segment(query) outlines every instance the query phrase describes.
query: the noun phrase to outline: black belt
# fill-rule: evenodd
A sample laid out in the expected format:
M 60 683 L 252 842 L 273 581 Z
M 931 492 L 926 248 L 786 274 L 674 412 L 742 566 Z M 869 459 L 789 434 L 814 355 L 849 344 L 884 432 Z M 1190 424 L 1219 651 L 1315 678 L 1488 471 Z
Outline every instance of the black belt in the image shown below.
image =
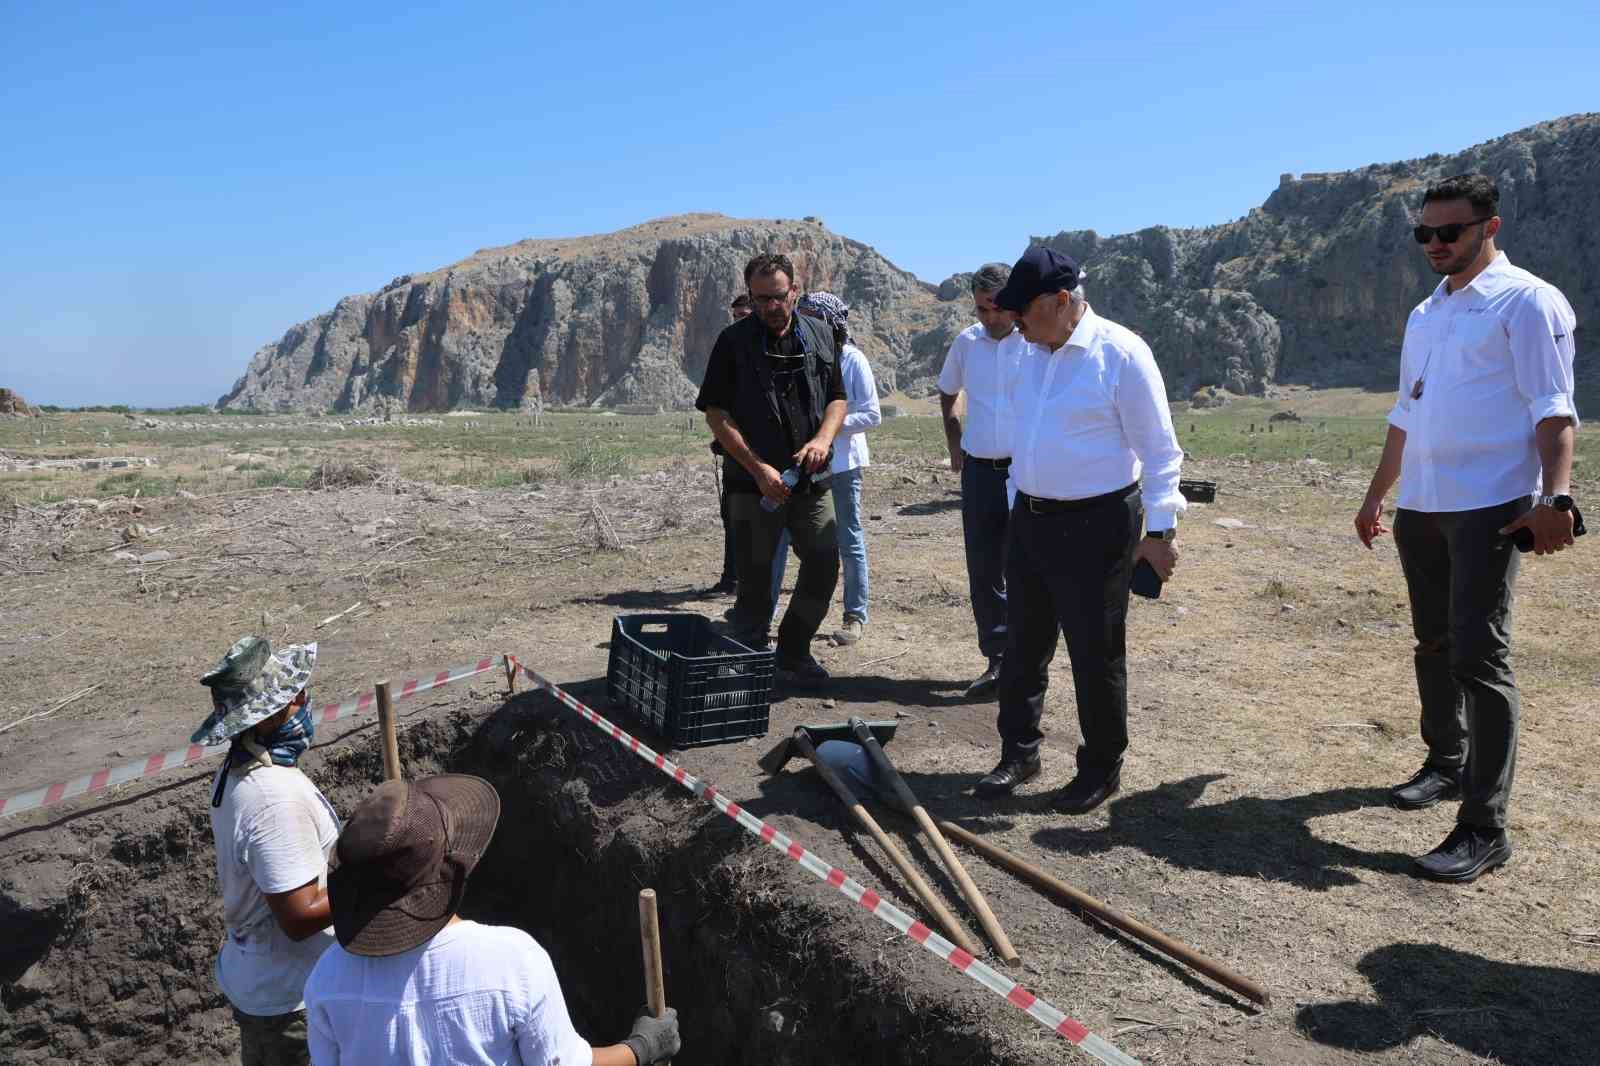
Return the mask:
M 1010 457 L 1000 458 L 989 458 L 979 457 L 963 452 L 965 459 L 974 462 L 991 467 L 997 470 L 1007 470 L 1013 461 Z
M 1032 496 L 1020 491 L 1016 492 L 1016 505 L 1037 514 L 1047 515 L 1073 512 L 1091 509 L 1112 502 L 1122 500 L 1138 490 L 1138 483 L 1136 482 L 1125 487 L 1108 493 L 1086 498 L 1067 500 L 1050 499 Z

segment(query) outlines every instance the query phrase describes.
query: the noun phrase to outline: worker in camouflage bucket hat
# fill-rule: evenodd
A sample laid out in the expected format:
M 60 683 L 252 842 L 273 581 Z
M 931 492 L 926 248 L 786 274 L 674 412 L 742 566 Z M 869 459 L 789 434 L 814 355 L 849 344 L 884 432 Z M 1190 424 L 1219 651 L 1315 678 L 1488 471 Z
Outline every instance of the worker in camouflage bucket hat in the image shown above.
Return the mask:
M 249 636 L 237 641 L 200 682 L 211 690 L 212 712 L 192 736 L 192 742 L 209 745 L 232 742 L 211 790 L 211 816 L 226 933 L 214 970 L 219 986 L 232 1005 L 240 1029 L 242 1066 L 309 1065 L 303 992 L 306 976 L 334 939 L 327 888 L 327 856 L 337 841 L 340 825 L 333 808 L 297 765 L 315 732 L 307 686 L 317 659 L 317 644 L 295 645 L 274 653 L 265 637 Z

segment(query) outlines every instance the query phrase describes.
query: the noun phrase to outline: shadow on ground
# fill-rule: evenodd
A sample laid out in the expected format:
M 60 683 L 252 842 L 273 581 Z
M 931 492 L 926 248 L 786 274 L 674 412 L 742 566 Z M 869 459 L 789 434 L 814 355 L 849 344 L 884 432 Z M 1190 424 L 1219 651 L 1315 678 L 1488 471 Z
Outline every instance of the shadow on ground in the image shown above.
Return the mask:
M 792 697 L 803 698 L 831 698 L 848 700 L 854 703 L 884 703 L 908 707 L 937 708 L 964 706 L 972 703 L 963 696 L 967 682 L 957 680 L 917 678 L 895 678 L 879 675 L 840 675 L 830 681 L 819 685 L 797 684 L 789 687 L 775 681 L 771 702 L 778 703 Z
M 1261 877 L 1317 890 L 1359 883 L 1350 869 L 1366 869 L 1383 874 L 1401 874 L 1411 867 L 1411 856 L 1398 852 L 1367 852 L 1315 836 L 1309 820 L 1385 805 L 1387 789 L 1333 789 L 1272 800 L 1250 794 L 1197 808 L 1207 786 L 1226 775 L 1207 773 L 1109 801 L 1110 824 L 1103 829 L 1053 828 L 1034 833 L 1036 844 L 1062 852 L 1090 853 L 1131 846 L 1181 868 L 1209 871 L 1234 877 Z
M 901 516 L 916 517 L 934 515 L 950 511 L 959 511 L 961 506 L 961 497 L 959 492 L 945 497 L 933 500 L 905 505 L 897 509 L 895 513 Z
M 1397 852 L 1370 852 L 1317 838 L 1308 823 L 1313 819 L 1386 804 L 1387 790 L 1376 788 L 1342 788 L 1279 799 L 1246 796 L 1198 807 L 1207 785 L 1226 775 L 1206 774 L 1116 798 L 1106 806 L 1111 820 L 1105 828 L 1056 827 L 1042 830 L 1033 837 L 1042 847 L 1082 854 L 1108 850 L 1120 846 L 1134 847 L 1175 866 L 1237 876 L 1281 881 L 1316 890 L 1359 883 L 1351 869 L 1400 874 L 1409 869 L 1412 856 Z
M 573 605 L 606 606 L 627 609 L 645 609 L 656 610 L 673 608 L 685 604 L 693 604 L 696 613 L 711 615 L 711 607 L 716 598 L 705 589 L 685 587 L 680 589 L 658 590 L 629 590 L 617 591 L 595 596 L 579 596 L 569 600 Z
M 1373 1053 L 1394 1049 L 1426 1033 L 1468 1052 L 1508 1066 L 1596 1061 L 1596 1042 L 1600 1037 L 1600 974 L 1555 968 L 1502 962 L 1432 944 L 1398 943 L 1371 951 L 1356 966 L 1370 982 L 1378 1002 L 1347 1001 L 1304 1005 L 1295 1017 L 1301 1031 L 1318 1043 L 1353 1051 Z

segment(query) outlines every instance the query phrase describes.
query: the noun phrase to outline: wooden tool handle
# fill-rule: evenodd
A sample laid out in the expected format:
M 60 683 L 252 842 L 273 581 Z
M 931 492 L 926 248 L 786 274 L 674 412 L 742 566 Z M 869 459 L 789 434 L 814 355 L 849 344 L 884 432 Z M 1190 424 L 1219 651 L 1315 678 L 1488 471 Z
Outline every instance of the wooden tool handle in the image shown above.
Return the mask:
M 1039 868 L 958 826 L 947 821 L 940 823 L 942 828 L 962 842 L 1013 873 L 1063 900 L 1090 913 L 1107 924 L 1126 932 L 1168 955 L 1189 965 L 1234 991 L 1264 1006 L 1270 1006 L 1270 995 L 1263 987 L 1180 942 L 1061 881 Z
M 378 708 L 385 775 L 385 780 L 399 780 L 403 777 L 398 749 L 397 728 L 392 705 L 389 683 L 381 680 L 375 686 L 376 701 Z
M 913 809 L 913 815 L 953 876 L 962 894 L 977 916 L 982 927 L 1006 965 L 1016 965 L 1021 959 L 988 904 L 945 839 L 922 806 L 918 804 Z
M 657 1018 L 665 1016 L 664 971 L 661 952 L 656 893 L 651 889 L 640 890 L 638 903 L 643 961 L 648 1008 Z
M 822 778 L 851 811 L 857 820 L 887 854 L 911 887 L 913 892 L 934 917 L 951 941 L 970 954 L 976 954 L 978 949 L 969 934 L 868 812 L 833 768 L 818 756 L 815 748 L 803 730 L 797 730 L 792 738 L 794 746 L 813 763 Z
M 889 857 L 925 908 L 932 914 L 949 939 L 960 949 L 975 957 L 981 950 L 955 916 L 943 903 L 932 888 L 861 804 L 857 802 L 850 807 L 858 820 Z

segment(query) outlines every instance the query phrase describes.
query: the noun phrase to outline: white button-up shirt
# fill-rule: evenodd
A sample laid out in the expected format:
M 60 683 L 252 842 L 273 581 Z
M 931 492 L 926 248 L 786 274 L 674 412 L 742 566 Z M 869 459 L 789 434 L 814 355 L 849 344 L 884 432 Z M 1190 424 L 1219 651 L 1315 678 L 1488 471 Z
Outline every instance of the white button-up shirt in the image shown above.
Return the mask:
M 865 431 L 880 424 L 881 412 L 874 376 L 864 352 L 848 341 L 843 347 L 839 367 L 847 396 L 847 413 L 835 441 L 831 472 L 838 473 L 869 465 L 870 457 Z
M 1069 500 L 1098 496 L 1140 481 L 1148 531 L 1170 530 L 1187 505 L 1178 488 L 1183 452 L 1176 439 L 1162 377 L 1148 345 L 1133 332 L 1087 309 L 1065 344 L 1054 352 L 1035 344 L 1023 360 L 1012 400 L 1016 414 L 1017 443 L 1009 473 L 1020 491 L 1042 498 Z
M 1542 468 L 1533 427 L 1544 418 L 1566 416 L 1577 426 L 1573 372 L 1575 313 L 1561 291 L 1499 255 L 1472 282 L 1452 294 L 1445 280 L 1410 313 L 1404 337 L 1397 400 L 1387 420 L 1406 433 L 1397 506 L 1427 512 L 1454 512 L 1498 505 L 1539 492 Z M 1412 396 L 1421 381 L 1421 396 Z
M 947 396 L 956 396 L 964 389 L 967 394 L 967 412 L 962 434 L 962 448 L 969 454 L 984 459 L 1000 459 L 1012 456 L 1012 436 L 1014 417 L 1011 397 L 1024 353 L 1031 347 L 1018 330 L 999 341 L 992 340 L 981 323 L 976 323 L 961 332 L 950 346 L 938 380 L 938 389 Z

